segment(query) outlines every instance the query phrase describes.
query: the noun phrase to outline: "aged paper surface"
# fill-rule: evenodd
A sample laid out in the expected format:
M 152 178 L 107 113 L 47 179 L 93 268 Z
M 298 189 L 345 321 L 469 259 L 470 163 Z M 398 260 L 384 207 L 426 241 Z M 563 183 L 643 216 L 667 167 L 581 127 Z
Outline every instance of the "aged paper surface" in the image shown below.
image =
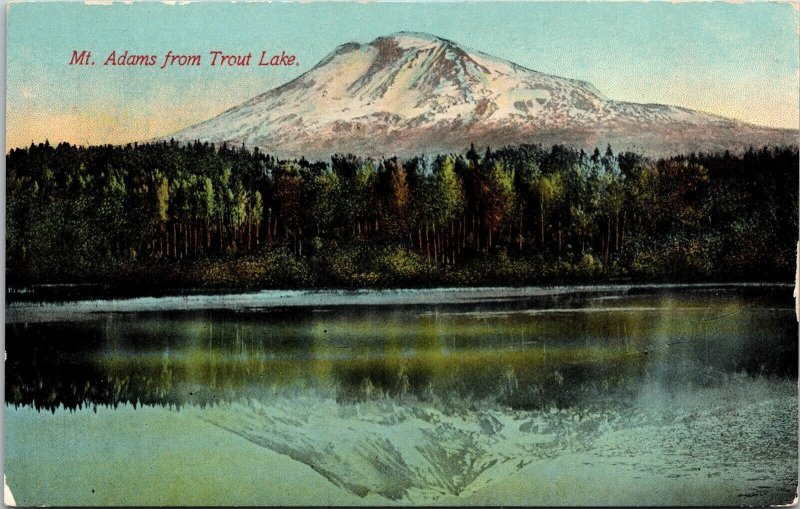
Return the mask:
M 6 272 L 4 501 L 10 505 L 763 505 L 792 503 L 797 493 L 797 324 L 793 299 L 798 222 L 798 9 L 787 3 L 454 2 L 443 3 L 14 3 L 8 9 L 6 171 Z

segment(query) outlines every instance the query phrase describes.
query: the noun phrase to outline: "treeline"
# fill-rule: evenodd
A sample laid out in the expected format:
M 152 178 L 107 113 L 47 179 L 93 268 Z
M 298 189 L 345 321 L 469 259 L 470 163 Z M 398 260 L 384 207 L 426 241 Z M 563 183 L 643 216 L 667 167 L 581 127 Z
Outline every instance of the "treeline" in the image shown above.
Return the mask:
M 336 154 L 327 163 L 277 159 L 258 150 L 199 144 L 163 143 L 83 147 L 45 143 L 11 151 L 7 156 L 7 269 L 10 283 L 108 281 L 128 275 L 156 277 L 168 266 L 172 279 L 182 271 L 185 283 L 214 284 L 209 272 L 227 266 L 226 285 L 237 286 L 254 269 L 260 276 L 246 285 L 308 286 L 495 282 L 508 284 L 573 277 L 596 277 L 772 279 L 792 276 L 798 227 L 798 151 L 796 147 L 751 149 L 742 154 L 697 154 L 654 160 L 629 152 L 614 154 L 611 148 L 589 154 L 563 146 L 526 145 L 428 157 L 377 160 Z M 282 278 L 266 277 L 281 270 Z

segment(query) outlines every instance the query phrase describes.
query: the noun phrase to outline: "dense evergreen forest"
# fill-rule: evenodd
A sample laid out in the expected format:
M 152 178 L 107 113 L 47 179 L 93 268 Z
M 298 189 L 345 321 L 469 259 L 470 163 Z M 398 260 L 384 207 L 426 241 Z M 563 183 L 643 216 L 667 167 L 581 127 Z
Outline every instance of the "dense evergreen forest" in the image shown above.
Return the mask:
M 45 143 L 11 151 L 7 156 L 7 279 L 12 286 L 39 283 L 100 283 L 128 289 L 401 286 L 547 283 L 628 278 L 639 280 L 792 280 L 798 225 L 798 151 L 796 147 L 751 149 L 742 154 L 697 154 L 654 160 L 629 152 L 614 154 L 611 147 L 589 154 L 562 146 L 526 145 L 403 160 L 333 155 L 329 162 L 282 161 L 256 150 L 197 143 L 162 142 L 149 144 L 81 147 Z

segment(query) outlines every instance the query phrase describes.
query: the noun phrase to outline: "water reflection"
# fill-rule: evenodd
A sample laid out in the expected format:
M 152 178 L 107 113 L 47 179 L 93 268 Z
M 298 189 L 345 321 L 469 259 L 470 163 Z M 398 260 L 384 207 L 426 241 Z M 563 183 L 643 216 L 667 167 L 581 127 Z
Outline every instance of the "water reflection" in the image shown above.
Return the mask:
M 797 326 L 785 290 L 735 290 L 544 298 L 439 306 L 312 307 L 265 311 L 226 310 L 195 312 L 104 314 L 81 322 L 7 323 L 6 403 L 48 410 L 128 403 L 176 407 L 258 399 L 277 390 L 292 394 L 312 389 L 332 396 L 340 403 L 388 398 L 430 401 L 453 400 L 479 405 L 500 405 L 517 409 L 602 405 L 604 401 L 632 399 L 644 382 L 655 380 L 666 388 L 721 385 L 728 374 L 790 378 L 797 376 Z

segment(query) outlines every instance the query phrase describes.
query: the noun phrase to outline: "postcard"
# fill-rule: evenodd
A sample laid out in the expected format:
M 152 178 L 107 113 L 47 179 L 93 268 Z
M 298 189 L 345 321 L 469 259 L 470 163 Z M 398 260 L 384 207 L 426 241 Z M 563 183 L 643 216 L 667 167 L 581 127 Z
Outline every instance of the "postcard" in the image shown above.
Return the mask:
M 466 2 L 449 2 L 15 2 L 7 8 L 4 486 L 6 504 L 26 506 L 432 506 L 767 506 L 798 500 L 798 325 L 793 297 L 798 240 L 799 12 L 793 3 Z

